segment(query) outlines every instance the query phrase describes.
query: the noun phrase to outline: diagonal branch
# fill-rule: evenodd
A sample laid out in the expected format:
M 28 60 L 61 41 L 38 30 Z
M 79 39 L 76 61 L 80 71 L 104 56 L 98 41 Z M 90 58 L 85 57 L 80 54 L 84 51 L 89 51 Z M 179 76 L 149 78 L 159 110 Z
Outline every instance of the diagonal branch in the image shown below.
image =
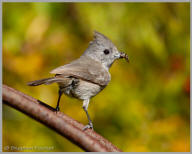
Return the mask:
M 65 137 L 72 142 L 80 147 L 86 151 L 105 152 L 117 152 L 121 151 L 106 139 L 98 134 L 92 130 L 88 129 L 84 131 L 82 131 L 84 125 L 80 123 L 69 117 L 61 112 L 54 112 L 52 108 L 44 103 L 34 98 L 14 89 L 5 85 L 3 85 L 3 94 L 2 92 L 3 99 L 3 103 L 4 103 L 20 111 L 38 121 Z

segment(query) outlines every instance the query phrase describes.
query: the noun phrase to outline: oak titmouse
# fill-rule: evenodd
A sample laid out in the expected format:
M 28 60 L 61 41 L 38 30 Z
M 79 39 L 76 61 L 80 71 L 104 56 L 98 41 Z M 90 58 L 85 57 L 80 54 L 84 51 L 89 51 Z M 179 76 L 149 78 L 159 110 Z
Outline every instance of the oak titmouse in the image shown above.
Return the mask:
M 87 111 L 90 99 L 97 94 L 107 86 L 111 78 L 109 71 L 109 69 L 113 63 L 117 59 L 124 58 L 129 62 L 128 56 L 124 53 L 118 51 L 116 47 L 107 37 L 100 33 L 94 30 L 94 40 L 90 42 L 88 47 L 80 58 L 77 59 L 68 64 L 59 67 L 51 71 L 52 74 L 57 74 L 53 77 L 34 81 L 27 83 L 31 86 L 36 86 L 44 84 L 58 83 L 59 87 L 59 95 L 56 108 L 56 111 L 59 111 L 59 104 L 61 96 L 63 93 L 67 95 L 78 99 L 83 100 L 83 108 L 86 113 L 89 123 L 83 129 L 92 128 L 93 130 L 93 125 L 91 120 Z

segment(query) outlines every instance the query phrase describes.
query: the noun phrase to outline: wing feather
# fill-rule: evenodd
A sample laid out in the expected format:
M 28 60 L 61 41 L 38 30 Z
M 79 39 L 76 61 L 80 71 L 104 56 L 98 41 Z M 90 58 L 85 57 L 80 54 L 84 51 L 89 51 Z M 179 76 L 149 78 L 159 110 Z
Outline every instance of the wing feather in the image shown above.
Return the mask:
M 80 58 L 70 63 L 63 66 L 61 66 L 51 71 L 50 73 L 55 74 L 60 76 L 69 77 L 74 77 L 82 79 L 93 83 L 98 84 L 102 86 L 106 86 L 109 83 L 110 79 L 110 75 L 108 71 L 98 62 L 94 60 L 89 57 L 81 56 Z

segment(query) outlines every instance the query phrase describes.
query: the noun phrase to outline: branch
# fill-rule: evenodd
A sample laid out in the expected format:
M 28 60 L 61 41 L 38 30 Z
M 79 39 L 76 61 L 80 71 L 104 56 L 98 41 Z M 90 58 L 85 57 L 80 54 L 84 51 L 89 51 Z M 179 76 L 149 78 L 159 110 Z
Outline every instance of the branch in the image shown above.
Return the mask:
M 99 152 L 117 152 L 121 151 L 106 139 L 95 132 L 95 131 L 88 129 L 84 131 L 82 130 L 84 126 L 84 125 L 80 123 L 69 117 L 61 112 L 53 112 L 54 108 L 53 108 L 38 100 L 21 92 L 14 89 L 5 85 L 3 85 L 3 94 L 2 92 L 3 99 L 3 103 L 4 103 L 20 111 L 38 121 L 65 137 L 72 142 L 80 147 L 86 151 Z

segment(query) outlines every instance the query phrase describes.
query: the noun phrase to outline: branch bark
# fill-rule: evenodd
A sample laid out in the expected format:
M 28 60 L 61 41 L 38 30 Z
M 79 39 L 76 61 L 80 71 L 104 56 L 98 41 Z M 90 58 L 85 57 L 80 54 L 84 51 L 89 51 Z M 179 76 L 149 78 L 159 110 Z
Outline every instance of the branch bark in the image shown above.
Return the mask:
M 4 103 L 20 111 L 38 121 L 65 137 L 73 143 L 77 145 L 86 151 L 99 152 L 120 152 L 121 150 L 116 147 L 106 139 L 92 130 L 88 129 L 84 131 L 82 130 L 84 126 L 84 125 L 80 123 L 69 117 L 61 112 L 53 112 L 54 108 L 53 108 L 38 100 L 21 92 L 14 89 L 6 85 L 3 85 L 3 94 L 2 92 L 3 99 L 3 103 Z

